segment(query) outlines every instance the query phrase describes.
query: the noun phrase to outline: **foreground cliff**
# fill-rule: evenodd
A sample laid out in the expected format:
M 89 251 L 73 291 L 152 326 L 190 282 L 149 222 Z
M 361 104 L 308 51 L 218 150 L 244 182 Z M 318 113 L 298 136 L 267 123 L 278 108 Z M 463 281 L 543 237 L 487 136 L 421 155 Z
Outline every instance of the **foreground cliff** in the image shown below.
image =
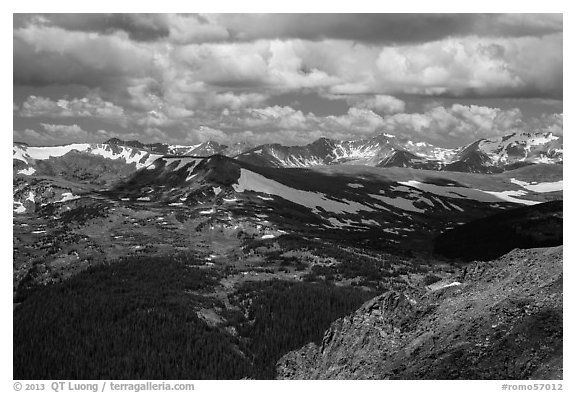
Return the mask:
M 297 351 L 286 354 L 277 364 L 278 378 L 285 379 L 562 379 L 562 246 L 550 248 L 515 250 L 494 261 L 470 264 L 450 280 L 434 284 L 421 297 L 389 292 L 372 299 L 352 314 L 334 322 L 326 332 L 320 345 L 311 343 Z

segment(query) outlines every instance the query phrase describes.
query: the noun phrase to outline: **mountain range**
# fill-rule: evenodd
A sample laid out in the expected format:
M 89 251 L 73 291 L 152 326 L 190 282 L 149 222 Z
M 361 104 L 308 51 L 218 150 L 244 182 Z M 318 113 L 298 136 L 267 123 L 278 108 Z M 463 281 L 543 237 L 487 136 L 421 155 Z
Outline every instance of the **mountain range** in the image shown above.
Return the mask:
M 74 150 L 113 159 L 123 159 L 128 163 L 135 163 L 137 168 L 150 163 L 153 159 L 163 155 L 207 156 L 220 154 L 260 166 L 279 167 L 305 167 L 342 164 L 363 165 L 382 167 L 407 167 L 421 169 L 444 170 L 477 173 L 494 173 L 524 165 L 538 163 L 561 163 L 563 158 L 562 137 L 547 133 L 516 133 L 501 137 L 478 140 L 468 145 L 453 149 L 438 147 L 425 142 L 415 142 L 407 138 L 384 134 L 365 139 L 342 141 L 323 138 L 304 146 L 286 146 L 279 144 L 268 144 L 256 146 L 245 142 L 227 146 L 211 141 L 194 145 L 146 144 L 136 141 L 125 141 L 115 138 L 101 144 L 76 144 L 48 147 L 31 147 L 18 143 L 14 144 L 14 158 L 27 164 L 29 159 L 43 159 L 60 156 Z M 21 165 L 19 174 L 25 174 L 33 170 Z

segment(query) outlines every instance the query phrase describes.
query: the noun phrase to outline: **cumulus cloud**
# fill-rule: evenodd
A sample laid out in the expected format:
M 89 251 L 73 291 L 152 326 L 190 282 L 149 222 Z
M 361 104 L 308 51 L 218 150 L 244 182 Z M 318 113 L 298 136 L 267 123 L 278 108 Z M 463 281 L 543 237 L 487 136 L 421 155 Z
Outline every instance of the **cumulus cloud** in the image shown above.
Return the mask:
M 124 117 L 124 109 L 95 95 L 91 95 L 87 97 L 70 99 L 60 99 L 56 101 L 43 97 L 31 95 L 23 102 L 18 116 L 27 117 L 89 117 L 116 118 Z
M 516 108 L 506 110 L 482 106 L 454 104 L 450 107 L 437 106 L 423 113 L 404 113 L 391 115 L 384 118 L 385 128 L 396 134 L 405 135 L 426 139 L 441 144 L 449 145 L 454 147 L 474 140 L 507 134 L 516 131 L 523 131 L 526 124 L 524 116 L 520 110 Z
M 400 44 L 432 41 L 449 37 L 470 35 L 485 36 L 539 36 L 562 31 L 563 23 L 562 14 L 184 14 L 44 14 L 38 15 L 14 14 L 14 25 L 21 27 L 32 25 L 54 26 L 71 31 L 96 32 L 104 34 L 125 33 L 132 39 L 140 41 L 173 40 L 180 43 L 226 41 L 254 41 L 262 39 L 302 39 L 316 41 L 327 39 L 334 39 L 383 44 Z
M 294 138 L 294 144 L 320 135 L 348 138 L 379 132 L 417 134 L 442 143 L 493 135 L 516 128 L 531 127 L 562 131 L 562 114 L 552 115 L 478 105 L 443 106 L 447 99 L 474 99 L 484 103 L 494 98 L 561 100 L 563 93 L 562 15 L 520 14 L 503 15 L 457 14 L 314 14 L 223 15 L 169 14 L 14 15 L 14 88 L 27 93 L 14 94 L 14 119 L 17 127 L 26 128 L 44 138 L 50 131 L 39 124 L 47 118 L 64 118 L 87 129 L 85 122 L 106 121 L 116 122 L 124 132 L 152 140 L 200 141 L 209 136 L 219 140 L 250 138 L 256 141 Z M 64 92 L 71 89 L 93 92 L 84 98 L 72 98 Z M 324 108 L 315 112 L 313 100 L 298 99 L 307 96 L 322 97 Z M 52 130 L 54 135 L 80 137 L 70 132 Z
M 535 118 L 531 119 L 528 123 L 532 130 L 536 130 L 544 132 L 551 132 L 556 135 L 563 135 L 563 113 L 552 113 L 550 114 L 543 114 Z
M 84 32 L 63 30 L 59 27 L 31 25 L 14 30 L 14 79 L 17 84 L 31 84 L 72 83 L 111 90 L 127 90 L 140 87 L 143 81 L 167 95 L 184 99 L 190 89 L 200 89 L 216 92 L 223 89 L 248 90 L 252 92 L 272 91 L 281 92 L 307 89 L 335 94 L 406 94 L 460 96 L 509 96 L 562 97 L 562 35 L 558 34 L 539 37 L 503 38 L 479 38 L 474 36 L 444 39 L 427 43 L 398 46 L 379 46 L 335 40 L 316 42 L 300 40 L 265 40 L 243 43 L 212 43 L 181 45 L 170 43 L 150 43 L 133 41 L 122 35 L 96 35 Z
M 38 25 L 49 27 L 56 27 L 70 31 L 101 33 L 106 34 L 113 34 L 120 31 L 125 33 L 132 39 L 140 41 L 151 41 L 166 37 L 170 34 L 170 25 L 167 15 L 163 14 L 109 14 L 84 13 L 80 14 L 14 14 L 14 26 L 24 27 Z
M 102 129 L 91 132 L 85 130 L 76 124 L 69 125 L 57 124 L 41 123 L 42 129 L 38 130 L 28 128 L 21 130 L 13 130 L 13 140 L 34 144 L 53 145 L 71 143 L 85 143 L 87 142 L 98 143 L 117 135 L 116 134 Z
M 269 96 L 258 93 L 245 93 L 235 94 L 231 92 L 224 92 L 211 95 L 205 99 L 208 107 L 223 108 L 228 108 L 232 110 L 238 110 L 242 108 L 251 107 L 253 108 L 262 105 Z
M 561 14 L 349 14 L 229 14 L 211 15 L 204 15 L 213 26 L 218 24 L 230 34 L 220 36 L 221 39 L 246 40 L 273 39 L 303 39 L 317 41 L 328 39 L 335 39 L 384 44 L 399 44 L 432 41 L 452 36 L 476 35 L 481 36 L 538 36 L 562 31 L 563 19 Z
M 406 104 L 404 101 L 392 96 L 386 95 L 360 96 L 351 95 L 346 97 L 347 102 L 357 108 L 368 109 L 386 113 L 395 113 L 402 112 L 406 109 Z
M 382 48 L 376 62 L 379 71 L 377 84 L 388 90 L 423 95 L 469 96 L 535 96 L 562 97 L 562 36 L 547 36 L 540 38 L 524 38 L 512 40 L 491 40 L 474 38 L 458 39 L 450 39 L 414 46 Z
M 111 85 L 125 78 L 132 78 L 153 75 L 155 70 L 154 62 L 155 52 L 161 50 L 151 45 L 138 43 L 117 35 L 105 36 L 83 32 L 72 32 L 55 27 L 47 27 L 32 25 L 24 28 L 14 30 L 14 50 L 13 55 L 15 84 L 46 85 L 57 83 L 74 83 L 94 87 L 98 87 L 102 85 Z
M 384 132 L 431 142 L 444 146 L 456 147 L 478 139 L 504 135 L 517 131 L 530 131 L 551 132 L 561 135 L 562 123 L 562 114 L 553 114 L 538 116 L 525 115 L 519 108 L 505 109 L 475 105 L 454 104 L 448 107 L 437 106 L 420 113 L 400 113 L 380 115 L 369 109 L 352 107 L 347 113 L 339 116 L 317 116 L 311 113 L 305 113 L 287 106 L 276 106 L 252 110 L 248 116 L 235 122 L 232 118 L 223 128 L 234 129 L 250 128 L 255 136 L 263 136 L 259 140 L 270 138 L 270 132 L 274 133 L 279 141 L 291 136 L 301 141 L 310 142 L 321 136 L 339 139 L 349 139 L 360 138 Z

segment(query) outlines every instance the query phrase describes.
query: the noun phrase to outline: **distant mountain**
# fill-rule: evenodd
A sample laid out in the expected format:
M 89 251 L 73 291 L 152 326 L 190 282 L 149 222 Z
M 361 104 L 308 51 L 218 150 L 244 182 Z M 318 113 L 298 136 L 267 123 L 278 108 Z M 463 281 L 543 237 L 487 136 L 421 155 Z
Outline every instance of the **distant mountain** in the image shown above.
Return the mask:
M 379 167 L 400 167 L 420 169 L 441 170 L 444 166 L 443 162 L 439 160 L 434 160 L 426 159 L 410 152 L 405 150 L 395 150 L 392 154 L 377 165 Z
M 165 154 L 169 153 L 167 145 L 159 143 L 149 144 L 144 144 L 140 142 L 135 140 L 129 141 L 124 141 L 117 138 L 112 138 L 108 140 L 103 144 L 122 146 L 131 147 L 156 153 L 161 154 Z
M 365 139 L 343 141 L 321 138 L 305 146 L 286 146 L 279 144 L 267 144 L 256 146 L 246 142 L 236 143 L 230 146 L 211 141 L 193 145 L 175 145 L 158 143 L 146 144 L 136 141 L 123 141 L 117 138 L 113 138 L 102 144 L 76 144 L 46 147 L 33 147 L 14 142 L 13 158 L 22 162 L 15 162 L 16 175 L 28 175 L 35 171 L 34 161 L 63 156 L 72 151 L 94 155 L 113 160 L 123 160 L 127 164 L 135 164 L 137 169 L 143 167 L 161 155 L 194 156 L 204 157 L 219 154 L 235 158 L 240 161 L 260 166 L 280 168 L 299 167 L 309 167 L 341 164 L 386 167 L 396 167 L 478 173 L 498 173 L 503 171 L 537 163 L 563 163 L 562 138 L 549 133 L 518 133 L 496 138 L 479 140 L 467 146 L 455 149 L 440 148 L 425 142 L 415 142 L 407 138 L 383 134 Z
M 447 160 L 455 154 L 452 150 L 436 147 L 424 142 L 415 143 L 408 139 L 382 134 L 371 138 L 347 141 L 339 141 L 326 138 L 321 138 L 310 144 L 303 146 L 292 146 L 288 147 L 278 144 L 261 145 L 237 156 L 238 160 L 263 166 L 280 167 L 305 167 L 321 165 L 347 164 L 377 166 L 386 166 L 394 162 L 393 155 L 404 154 L 410 155 L 411 160 L 418 163 L 417 167 L 424 168 L 435 168 L 439 166 L 436 162 Z
M 307 167 L 321 165 L 348 164 L 388 167 L 408 167 L 413 168 L 478 173 L 497 173 L 515 167 L 537 163 L 561 163 L 563 154 L 562 147 L 562 138 L 549 133 L 517 133 L 498 138 L 479 140 L 465 147 L 454 149 L 440 148 L 424 142 L 417 142 L 404 138 L 383 134 L 371 138 L 348 141 L 339 141 L 322 138 L 308 145 L 287 147 L 279 144 L 262 145 L 238 155 L 237 159 L 257 165 L 275 167 Z
M 514 167 L 536 163 L 562 163 L 563 157 L 562 137 L 555 136 L 551 133 L 518 133 L 496 138 L 479 140 L 459 150 L 455 156 L 454 160 L 446 165 L 445 170 L 481 173 L 496 173 Z

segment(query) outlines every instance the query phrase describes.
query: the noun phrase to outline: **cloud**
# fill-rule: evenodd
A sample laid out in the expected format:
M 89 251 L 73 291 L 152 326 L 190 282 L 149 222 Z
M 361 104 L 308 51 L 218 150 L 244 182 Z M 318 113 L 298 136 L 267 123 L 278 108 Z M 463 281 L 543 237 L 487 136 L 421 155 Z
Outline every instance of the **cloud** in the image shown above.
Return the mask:
M 544 114 L 532 119 L 527 123 L 532 130 L 536 130 L 544 132 L 551 132 L 556 135 L 563 135 L 563 113 L 552 113 L 550 114 Z
M 89 142 L 96 143 L 100 143 L 114 136 L 117 136 L 117 134 L 101 129 L 93 132 L 86 131 L 76 124 L 69 125 L 57 124 L 41 123 L 42 129 L 38 131 L 33 129 L 27 128 L 23 130 L 13 130 L 13 140 L 34 144 L 47 145 L 54 145 L 72 143 L 84 143 Z
M 207 96 L 206 103 L 208 107 L 223 108 L 228 108 L 232 110 L 238 110 L 242 108 L 251 107 L 253 108 L 262 105 L 268 97 L 267 95 L 258 93 L 245 93 L 235 94 L 231 92 L 225 92 L 223 93 L 215 94 L 208 97 Z
M 299 131 L 316 132 L 327 136 L 331 134 L 354 135 L 360 135 L 372 133 L 376 131 L 384 125 L 383 118 L 371 110 L 351 107 L 346 114 L 339 116 L 318 116 L 312 113 L 306 113 L 288 106 L 273 106 L 256 109 L 252 109 L 243 117 L 237 120 L 231 115 L 227 126 L 236 128 L 241 127 L 256 130 Z
M 155 52 L 160 52 L 161 48 L 138 43 L 117 35 L 105 36 L 82 32 L 71 32 L 55 27 L 42 27 L 33 25 L 23 28 L 14 30 L 14 82 L 18 84 L 39 85 L 62 84 L 73 83 L 91 87 L 113 86 L 122 80 L 154 75 L 156 69 L 154 64 Z
M 399 46 L 370 46 L 341 41 L 325 41 L 321 43 L 297 40 L 287 41 L 259 41 L 254 43 L 189 45 L 176 51 L 174 58 L 176 65 L 180 62 L 195 72 L 182 74 L 184 79 L 191 78 L 219 88 L 273 90 L 279 93 L 288 91 L 309 90 L 339 95 L 393 95 L 402 94 L 428 96 L 469 97 L 529 97 L 560 98 L 562 94 L 562 35 L 533 38 L 496 39 L 471 37 L 446 39 L 422 44 Z
M 349 40 L 374 44 L 401 44 L 433 41 L 449 37 L 473 35 L 480 36 L 539 36 L 562 31 L 563 23 L 562 14 L 390 14 L 223 14 L 212 16 L 212 20 L 227 28 L 233 40 L 281 39 L 302 39 L 316 41 L 330 39 Z
M 379 94 L 371 96 L 357 96 L 353 95 L 349 96 L 345 96 L 348 103 L 357 108 L 368 109 L 386 113 L 395 113 L 402 112 L 406 109 L 406 104 L 404 101 L 392 96 L 386 95 L 377 95 Z M 336 98 L 340 98 L 339 96 L 335 96 Z
M 111 122 L 125 132 L 153 140 L 199 141 L 208 136 L 224 140 L 242 137 L 273 141 L 273 135 L 299 143 L 319 135 L 353 138 L 383 131 L 423 136 L 448 145 L 454 140 L 469 141 L 481 135 L 495 135 L 507 129 L 527 127 L 562 130 L 562 116 L 542 115 L 556 109 L 521 104 L 539 113 L 489 107 L 492 98 L 562 100 L 563 90 L 563 15 L 545 14 L 400 14 L 238 14 L 181 14 L 87 15 L 65 14 L 18 15 L 14 16 L 13 48 L 14 112 L 15 128 L 28 129 L 46 140 L 49 131 L 39 124 L 61 118 L 85 128 L 108 128 Z M 484 103 L 480 105 L 442 106 L 457 99 Z M 89 91 L 88 96 L 74 98 L 78 91 Z M 52 134 L 65 136 L 64 128 Z M 322 97 L 322 102 L 305 97 Z
M 365 109 L 353 107 L 349 109 L 347 114 L 340 116 L 328 116 L 325 121 L 322 121 L 323 129 L 328 130 L 334 128 L 354 134 L 370 134 L 375 132 L 383 126 L 385 125 L 384 119 L 379 115 L 369 109 Z
M 529 96 L 552 97 L 562 97 L 562 36 L 547 36 L 542 38 L 526 38 L 511 40 L 490 40 L 473 38 L 461 39 L 449 39 L 415 46 L 382 48 L 376 62 L 378 69 L 377 80 L 372 86 L 373 90 L 379 86 L 387 91 L 424 95 L 457 96 L 465 97 L 482 96 L 506 96 L 525 97 Z
M 516 131 L 524 131 L 527 124 L 521 111 L 516 108 L 506 110 L 482 106 L 454 104 L 450 107 L 437 106 L 422 113 L 404 113 L 391 115 L 384 118 L 384 128 L 397 135 L 407 135 L 418 138 L 424 138 L 433 142 L 455 147 L 478 139 L 504 135 Z
M 149 90 L 162 99 L 172 100 L 171 105 L 180 105 L 188 109 L 202 101 L 205 93 L 217 94 L 229 91 L 239 94 L 253 93 L 270 95 L 294 91 L 313 91 L 318 93 L 346 95 L 393 95 L 403 94 L 429 96 L 470 97 L 527 97 L 558 98 L 562 97 L 562 33 L 537 37 L 501 38 L 453 37 L 431 42 L 400 45 L 378 45 L 339 40 L 309 41 L 299 39 L 191 44 L 180 44 L 172 42 L 137 42 L 118 34 L 105 35 L 67 30 L 57 27 L 32 24 L 14 30 L 14 80 L 17 85 L 75 84 L 100 89 L 108 94 L 120 95 L 140 89 Z
M 170 23 L 170 39 L 175 42 L 181 44 L 197 43 L 223 41 L 230 39 L 230 35 L 228 29 L 224 26 L 220 25 L 215 22 L 210 14 L 205 15 L 169 15 Z
M 229 135 L 221 130 L 205 126 L 201 126 L 197 129 L 192 131 L 194 137 L 201 142 L 205 142 L 211 140 L 223 143 L 229 141 Z
M 166 37 L 170 34 L 170 26 L 168 17 L 163 14 L 101 14 L 83 13 L 81 14 L 14 14 L 14 25 L 21 27 L 36 26 L 57 27 L 65 30 L 79 32 L 87 32 L 107 34 L 113 34 L 117 32 L 125 32 L 131 39 L 139 41 L 151 41 L 160 39 Z
M 537 36 L 561 32 L 563 27 L 562 14 L 372 14 L 41 14 L 14 14 L 14 25 L 18 27 L 39 26 L 56 27 L 70 31 L 106 34 L 124 33 L 134 41 L 147 41 L 170 40 L 179 43 L 226 42 L 269 40 L 279 39 L 283 40 L 298 39 L 317 41 L 332 39 L 391 45 L 418 43 L 439 40 L 449 37 L 476 36 L 502 37 Z
M 21 108 L 18 113 L 20 117 L 51 117 L 55 118 L 62 117 L 96 117 L 112 119 L 115 118 L 120 118 L 124 116 L 124 109 L 110 102 L 102 100 L 98 95 L 91 95 L 87 97 L 70 99 L 60 99 L 56 101 L 43 97 L 31 95 L 22 104 Z
M 442 146 L 454 147 L 463 145 L 478 139 L 505 135 L 517 131 L 532 131 L 562 133 L 562 114 L 553 114 L 537 116 L 527 116 L 517 108 L 505 109 L 474 105 L 454 104 L 448 107 L 437 106 L 420 113 L 395 113 L 381 116 L 370 109 L 351 107 L 345 115 L 323 117 L 291 108 L 275 106 L 252 111 L 249 117 L 239 120 L 236 124 L 230 123 L 226 127 L 233 129 L 251 128 L 256 138 L 263 139 L 270 137 L 270 131 L 280 139 L 294 137 L 301 141 L 309 142 L 321 136 L 338 139 L 352 139 L 365 137 L 384 132 L 400 136 L 406 136 L 435 143 Z
M 87 133 L 83 129 L 76 124 L 70 125 L 62 125 L 50 124 L 42 123 L 42 127 L 50 134 L 58 134 L 64 136 L 69 136 L 84 135 Z

